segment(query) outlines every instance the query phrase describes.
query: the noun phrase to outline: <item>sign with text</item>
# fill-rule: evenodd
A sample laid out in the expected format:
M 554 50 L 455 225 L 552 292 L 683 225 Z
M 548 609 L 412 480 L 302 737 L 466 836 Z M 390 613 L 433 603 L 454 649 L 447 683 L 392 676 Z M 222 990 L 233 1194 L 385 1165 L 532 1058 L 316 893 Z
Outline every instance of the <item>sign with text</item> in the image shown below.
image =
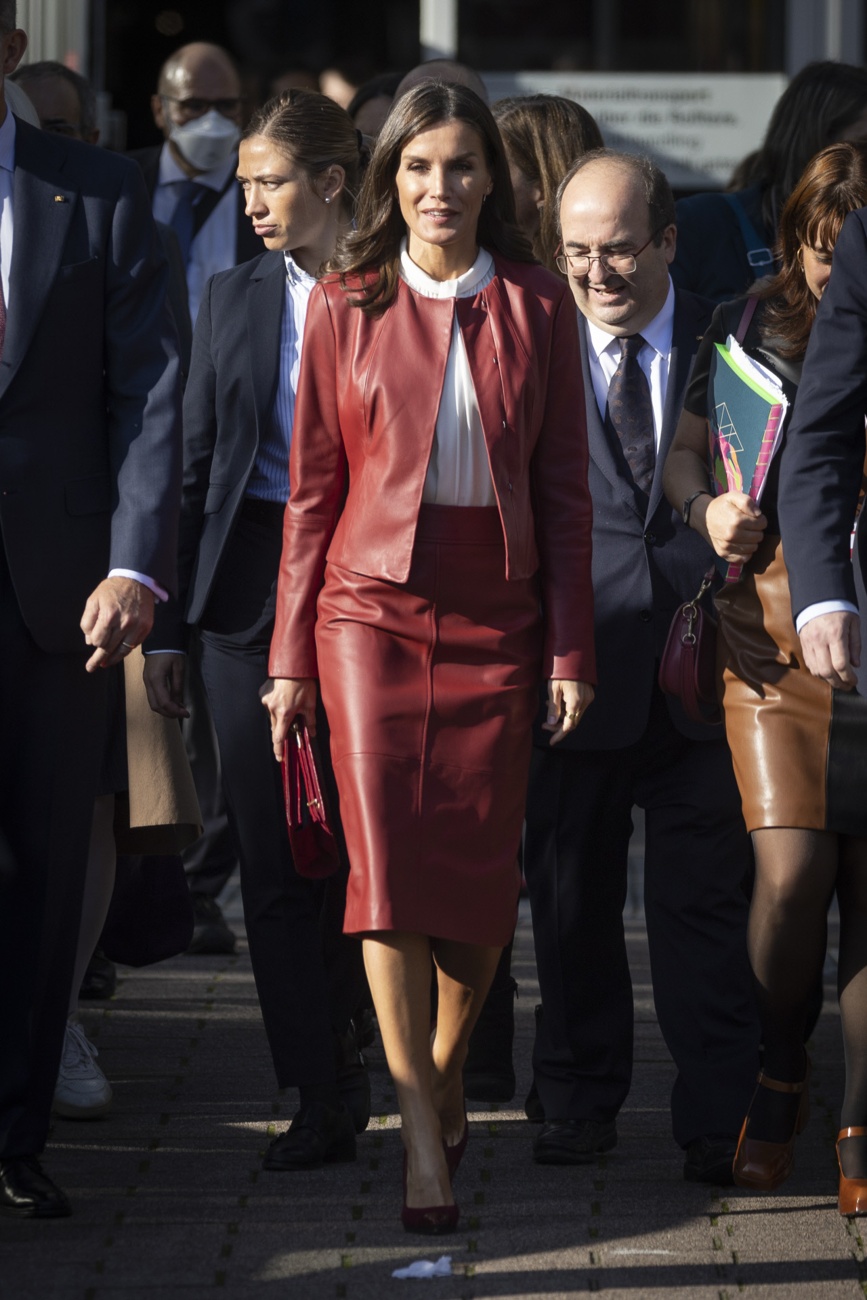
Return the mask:
M 648 154 L 665 172 L 674 189 L 709 189 L 725 187 L 740 160 L 760 146 L 774 105 L 789 82 L 784 74 L 688 74 L 590 73 L 566 72 L 524 72 L 483 74 L 492 103 L 507 96 L 543 93 L 558 95 L 580 102 L 597 120 L 607 145 L 627 152 Z

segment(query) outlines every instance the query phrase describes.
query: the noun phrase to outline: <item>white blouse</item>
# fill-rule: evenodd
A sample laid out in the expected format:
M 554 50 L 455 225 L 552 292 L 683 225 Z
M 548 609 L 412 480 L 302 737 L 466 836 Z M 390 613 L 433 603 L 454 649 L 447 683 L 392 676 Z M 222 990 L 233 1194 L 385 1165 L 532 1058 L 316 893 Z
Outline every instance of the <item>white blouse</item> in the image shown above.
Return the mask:
M 464 506 L 494 506 L 496 499 L 478 406 L 464 341 L 455 314 L 452 336 L 436 423 L 434 440 L 423 491 L 423 503 Z M 451 298 L 473 296 L 488 285 L 494 277 L 493 258 L 487 250 L 481 249 L 472 267 L 457 279 L 442 281 L 434 280 L 410 259 L 405 239 L 401 247 L 400 272 L 402 278 L 415 292 L 430 298 Z

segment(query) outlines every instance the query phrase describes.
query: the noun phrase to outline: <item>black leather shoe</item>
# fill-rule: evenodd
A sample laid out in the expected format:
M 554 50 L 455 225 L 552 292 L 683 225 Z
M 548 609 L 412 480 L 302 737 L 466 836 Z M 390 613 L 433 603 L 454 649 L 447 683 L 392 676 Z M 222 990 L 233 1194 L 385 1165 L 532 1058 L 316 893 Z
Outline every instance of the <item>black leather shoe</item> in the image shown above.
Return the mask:
M 356 1136 L 352 1119 L 346 1107 L 342 1104 L 339 1110 L 315 1101 L 298 1111 L 292 1120 L 288 1130 L 273 1140 L 263 1158 L 263 1169 L 273 1171 L 292 1171 L 318 1168 L 325 1163 L 350 1162 L 356 1160 Z
M 236 937 L 229 927 L 216 900 L 202 893 L 191 893 L 194 916 L 194 925 L 193 936 L 186 953 L 192 955 L 232 955 L 235 951 Z
M 13 1216 L 33 1218 L 47 1218 L 66 1217 L 71 1214 L 71 1207 L 66 1196 L 43 1171 L 38 1160 L 31 1155 L 0 1160 L 0 1212 Z
M 533 1155 L 536 1162 L 544 1164 L 569 1165 L 592 1163 L 597 1155 L 613 1148 L 617 1142 L 617 1133 L 614 1121 L 606 1122 L 566 1119 L 544 1123 L 541 1131 L 533 1143 Z
M 356 1135 L 364 1132 L 369 1124 L 371 1112 L 371 1090 L 369 1074 L 364 1057 L 358 1049 L 355 1029 L 351 1024 L 349 1030 L 345 1036 L 336 1036 L 337 1076 L 337 1085 L 343 1102 L 349 1112 Z
M 734 1186 L 732 1169 L 737 1143 L 736 1136 L 705 1135 L 692 1141 L 685 1149 L 685 1160 L 683 1170 L 683 1176 L 686 1181 L 706 1183 L 721 1186 Z

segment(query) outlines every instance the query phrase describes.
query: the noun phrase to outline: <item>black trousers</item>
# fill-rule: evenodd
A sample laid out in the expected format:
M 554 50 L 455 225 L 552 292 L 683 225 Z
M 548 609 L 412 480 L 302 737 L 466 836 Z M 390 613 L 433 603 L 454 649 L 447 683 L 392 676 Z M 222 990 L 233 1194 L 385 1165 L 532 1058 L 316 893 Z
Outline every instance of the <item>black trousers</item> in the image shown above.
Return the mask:
M 341 935 L 346 880 L 336 877 L 325 883 L 305 880 L 294 871 L 286 828 L 280 768 L 272 754 L 269 716 L 258 695 L 268 675 L 267 663 L 274 618 L 277 577 L 282 540 L 282 507 L 247 501 L 225 551 L 217 579 L 200 625 L 201 665 L 219 743 L 224 793 L 240 862 L 242 896 L 251 960 L 260 1004 L 279 1086 L 334 1082 L 336 1069 L 333 1032 L 344 1032 L 363 995 L 364 977 L 360 944 Z M 327 739 L 320 748 L 327 757 Z
M 64 1035 L 77 944 L 93 807 L 104 749 L 106 673 L 86 673 L 84 641 L 81 654 L 48 655 L 35 644 L 22 619 L 0 541 L 0 1158 L 40 1153 L 45 1144 Z
M 674 729 L 663 696 L 656 691 L 646 732 L 636 744 L 619 750 L 585 752 L 538 748 L 534 753 L 528 799 L 525 856 L 543 1008 L 534 1051 L 534 1076 L 547 1118 L 613 1120 L 630 1090 L 633 1059 L 633 999 L 622 916 L 627 890 L 627 856 L 634 804 L 646 811 L 645 909 L 654 997 L 659 1024 L 678 1071 L 670 1100 L 674 1138 L 682 1147 L 701 1135 L 736 1135 L 748 1106 L 757 1071 L 759 1034 L 746 948 L 747 901 L 741 885 L 752 859 L 725 739 L 695 743 Z

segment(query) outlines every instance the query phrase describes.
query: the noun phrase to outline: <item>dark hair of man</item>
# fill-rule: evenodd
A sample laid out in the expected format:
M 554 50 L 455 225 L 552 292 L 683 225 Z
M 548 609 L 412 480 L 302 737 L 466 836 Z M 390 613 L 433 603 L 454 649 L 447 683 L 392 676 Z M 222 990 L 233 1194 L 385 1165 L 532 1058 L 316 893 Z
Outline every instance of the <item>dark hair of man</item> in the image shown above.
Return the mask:
M 371 100 L 380 97 L 393 99 L 403 74 L 399 73 L 384 73 L 372 78 L 359 87 L 349 104 L 346 111 L 353 120 L 360 109 Z
M 261 137 L 268 140 L 311 179 L 335 164 L 341 166 L 346 175 L 340 202 L 351 216 L 357 194 L 360 174 L 359 136 L 348 114 L 332 100 L 317 92 L 300 88 L 291 88 L 268 101 L 253 117 L 243 133 L 242 139 Z
M 357 228 L 342 239 L 329 268 L 340 272 L 344 288 L 352 287 L 352 304 L 371 314 L 379 314 L 392 304 L 398 289 L 400 243 L 407 232 L 396 192 L 396 176 L 404 148 L 420 134 L 452 121 L 462 121 L 480 136 L 486 163 L 492 178 L 492 189 L 480 212 L 477 235 L 479 245 L 517 261 L 534 262 L 530 245 L 516 225 L 514 197 L 501 138 L 490 109 L 474 92 L 461 85 L 426 80 L 396 100 L 376 144 L 362 186 L 356 218 Z
M 776 231 L 782 209 L 810 159 L 828 145 L 839 140 L 841 135 L 867 108 L 867 69 L 829 60 L 806 65 L 793 79 L 776 104 L 768 125 L 763 142 L 745 179 L 746 185 L 761 185 L 763 192 L 762 201 L 763 215 L 769 228 Z
M 807 284 L 801 259 L 801 245 L 832 252 L 846 216 L 853 210 L 867 205 L 867 147 L 844 142 L 828 146 L 811 160 L 784 207 L 780 222 L 778 252 L 781 269 L 774 277 L 761 283 L 756 290 L 757 296 L 766 303 L 761 330 L 764 341 L 785 357 L 799 361 L 805 354 L 818 303 Z
M 68 82 L 75 90 L 79 106 L 79 132 L 82 138 L 88 138 L 98 127 L 97 101 L 95 93 L 86 78 L 57 61 L 47 60 L 21 66 L 11 74 L 10 80 L 22 85 L 29 81 L 37 81 L 57 77 L 61 78 Z
M 559 96 L 540 94 L 498 100 L 492 110 L 499 127 L 510 163 L 521 171 L 541 191 L 539 231 L 533 243 L 533 250 L 538 259 L 552 271 L 556 270 L 554 259 L 559 241 L 555 196 L 561 177 L 576 159 L 588 151 L 604 147 L 602 134 L 594 118 L 577 102 Z
M 586 166 L 599 161 L 607 161 L 618 164 L 631 172 L 641 186 L 648 209 L 649 230 L 653 232 L 653 244 L 657 247 L 661 244 L 664 230 L 669 226 L 676 224 L 676 213 L 673 195 L 668 180 L 660 168 L 647 157 L 624 153 L 608 148 L 589 150 L 575 162 L 559 184 L 556 197 L 556 210 L 559 233 L 560 211 L 565 190 L 570 183 Z
M 16 0 L 0 0 L 0 35 L 7 35 L 16 29 L 17 23 L 17 9 Z

